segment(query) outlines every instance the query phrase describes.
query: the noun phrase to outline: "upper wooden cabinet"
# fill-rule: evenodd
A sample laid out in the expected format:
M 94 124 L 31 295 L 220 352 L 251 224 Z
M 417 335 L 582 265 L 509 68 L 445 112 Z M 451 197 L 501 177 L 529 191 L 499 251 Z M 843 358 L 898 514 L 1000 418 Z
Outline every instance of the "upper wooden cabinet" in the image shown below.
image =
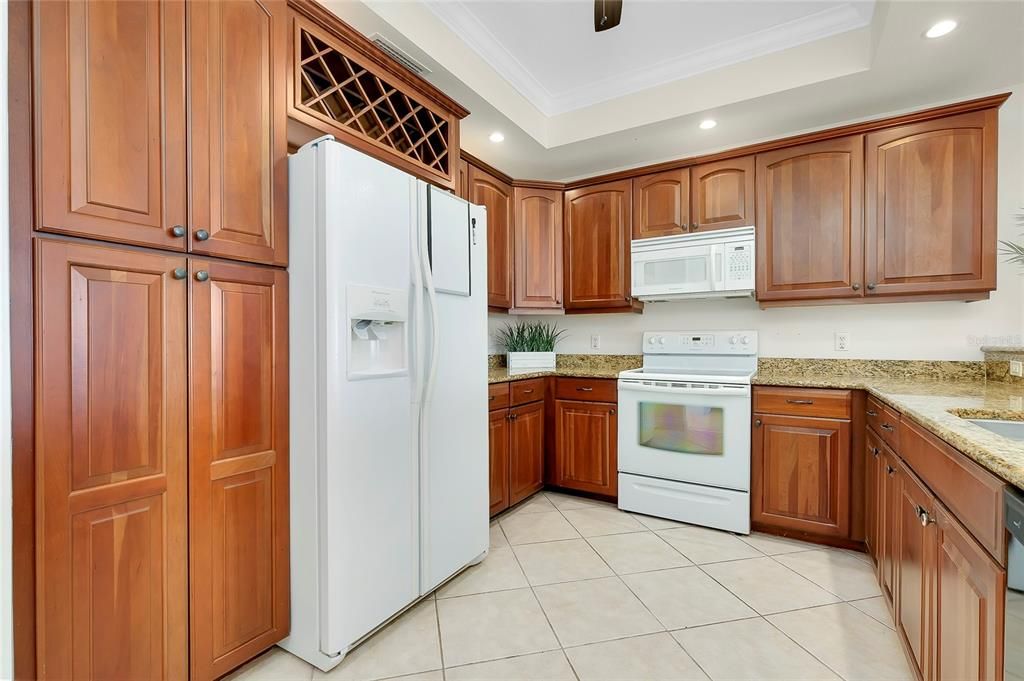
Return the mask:
M 288 116 L 299 124 L 290 135 L 292 144 L 301 144 L 321 133 L 333 134 L 341 141 L 426 180 L 456 191 L 459 162 L 459 121 L 470 113 L 438 89 L 414 73 L 411 66 L 404 65 L 314 0 L 288 0 L 291 7 L 289 90 L 287 97 Z
M 488 306 L 507 309 L 513 306 L 514 210 L 513 188 L 508 184 L 471 164 L 468 170 L 468 201 L 487 207 Z
M 997 109 L 989 109 L 881 130 L 866 136 L 865 278 L 868 295 L 988 292 L 995 288 L 996 254 L 996 171 Z
M 858 135 L 772 151 L 758 155 L 756 161 L 757 191 L 757 296 L 760 301 L 859 297 L 862 293 L 863 137 Z
M 674 170 L 633 178 L 633 214 L 632 239 L 639 239 L 680 234 L 690 231 L 690 168 Z
M 185 64 L 185 4 L 178 2 L 70 2 L 55 0 L 34 2 L 36 144 L 38 229 L 106 240 L 185 251 L 187 243 Z
M 192 259 L 190 265 L 191 307 L 190 339 L 191 397 L 189 405 L 189 532 L 191 611 L 191 679 L 216 679 L 285 637 L 289 628 L 288 338 L 287 273 L 279 269 Z
M 190 135 L 191 250 L 195 253 L 283 265 L 287 264 L 287 208 L 288 186 L 285 77 L 287 59 L 286 5 L 283 1 L 263 0 L 200 0 L 188 3 Z
M 187 300 L 186 257 L 42 239 L 36 239 L 37 344 L 35 350 L 37 412 L 35 446 L 37 523 L 36 597 L 38 650 L 34 679 L 183 679 L 188 677 L 187 374 Z
M 566 192 L 564 199 L 564 264 L 565 310 L 577 310 L 627 307 L 631 303 L 630 252 L 632 205 L 632 185 L 630 179 L 596 185 Z
M 562 228 L 563 212 L 562 192 L 558 190 L 523 187 L 515 187 L 514 192 L 514 308 L 560 309 L 562 305 L 563 232 Z
M 286 37 L 285 4 L 279 1 L 197 2 L 185 4 L 168 0 L 163 2 L 35 2 L 37 52 L 35 74 L 37 110 L 41 123 L 35 131 L 40 203 L 38 229 L 118 242 L 284 265 L 287 261 L 287 162 L 285 100 Z
M 691 186 L 691 207 L 692 217 L 691 231 L 701 231 L 754 225 L 755 215 L 755 161 L 753 156 L 744 156 L 735 158 L 697 165 L 690 168 Z

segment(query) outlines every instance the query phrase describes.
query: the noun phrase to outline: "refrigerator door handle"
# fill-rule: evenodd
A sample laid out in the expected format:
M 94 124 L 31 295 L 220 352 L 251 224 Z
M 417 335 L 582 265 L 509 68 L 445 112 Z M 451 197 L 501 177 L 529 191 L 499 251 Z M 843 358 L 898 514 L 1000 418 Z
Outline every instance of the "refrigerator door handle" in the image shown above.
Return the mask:
M 421 404 L 424 397 L 425 374 L 424 367 L 424 322 L 423 291 L 425 283 L 422 270 L 423 258 L 420 247 L 420 234 L 421 230 L 420 219 L 421 212 L 419 204 L 419 181 L 410 178 L 410 223 L 412 227 L 411 234 L 413 286 L 413 315 L 411 349 L 414 354 L 412 363 L 414 367 L 412 374 L 415 382 L 412 395 L 414 404 Z

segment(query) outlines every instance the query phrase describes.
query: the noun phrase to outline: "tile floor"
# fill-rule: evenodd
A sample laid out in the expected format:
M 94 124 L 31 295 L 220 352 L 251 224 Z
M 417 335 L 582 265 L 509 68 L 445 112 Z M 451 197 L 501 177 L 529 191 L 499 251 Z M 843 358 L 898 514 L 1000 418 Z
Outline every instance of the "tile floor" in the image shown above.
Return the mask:
M 336 668 L 326 675 L 280 649 L 272 650 L 229 677 L 234 681 L 369 681 L 572 680 L 835 679 L 878 681 L 912 679 L 868 559 L 862 554 L 759 534 L 747 537 L 619 511 L 612 505 L 544 491 L 499 517 L 491 525 L 491 553 L 482 564 L 464 572 L 356 649 Z

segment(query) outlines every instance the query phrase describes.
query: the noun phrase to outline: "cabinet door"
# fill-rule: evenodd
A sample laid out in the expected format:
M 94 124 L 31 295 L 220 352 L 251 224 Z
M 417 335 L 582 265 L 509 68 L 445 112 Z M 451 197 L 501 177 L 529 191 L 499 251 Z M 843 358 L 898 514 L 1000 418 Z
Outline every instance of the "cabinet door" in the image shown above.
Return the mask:
M 288 66 L 286 4 L 277 0 L 235 0 L 231 2 L 197 0 L 188 4 L 190 127 L 191 248 L 192 252 L 281 265 L 287 264 L 287 159 L 285 75 Z
M 469 165 L 469 180 L 470 202 L 487 207 L 488 306 L 509 309 L 513 304 L 513 203 L 514 199 L 512 187 L 474 166 Z
M 71 2 L 51 0 L 33 3 L 36 48 L 35 92 L 38 121 L 35 131 L 40 225 L 41 230 L 185 251 L 186 218 L 185 8 L 182 2 Z
M 935 667 L 933 678 L 952 681 L 962 679 L 995 680 L 1003 678 L 1003 650 L 1005 618 L 1005 601 L 1015 593 L 1006 591 L 1006 573 L 941 505 L 936 506 L 937 541 L 935 629 L 934 638 L 936 649 L 934 658 Z
M 691 208 L 696 229 L 701 231 L 754 225 L 755 215 L 754 156 L 747 156 L 699 165 L 691 168 Z
M 863 136 L 854 136 L 777 150 L 757 155 L 757 251 L 758 255 L 757 296 L 759 300 L 795 300 L 854 297 L 862 296 Z
M 455 192 L 459 197 L 472 202 L 472 197 L 470 192 L 469 165 L 465 158 L 460 158 L 457 168 Z
M 195 259 L 191 262 L 190 387 L 190 519 L 191 661 L 193 679 L 215 679 L 283 638 L 288 632 L 289 615 L 288 418 L 288 356 L 287 275 L 284 271 L 251 265 L 235 265 Z
M 872 133 L 866 139 L 865 276 L 869 295 L 888 294 L 949 293 L 991 290 L 995 288 L 996 247 L 996 160 L 997 112 L 993 109 L 908 125 Z
M 901 464 L 897 474 L 898 500 L 894 512 L 898 517 L 899 527 L 895 544 L 896 583 L 895 619 L 898 630 L 908 647 L 920 678 L 930 678 L 931 632 L 930 620 L 933 615 L 934 561 L 935 541 L 934 498 L 905 465 Z
M 675 170 L 633 178 L 633 217 L 632 234 L 634 239 L 639 239 L 678 234 L 690 231 L 690 174 L 689 167 Z
M 490 516 L 509 508 L 509 432 L 510 414 L 508 409 L 500 409 L 489 412 L 489 460 Z
M 847 537 L 849 533 L 850 443 L 850 421 L 760 414 L 756 414 L 752 456 L 752 518 L 755 523 L 831 536 Z
M 555 417 L 556 429 L 556 445 L 555 478 L 557 486 L 610 496 L 617 495 L 617 418 L 615 406 L 610 404 L 563 400 L 557 400 Z
M 38 678 L 42 679 L 99 678 L 150 679 L 182 679 L 188 676 L 186 372 L 187 289 L 185 258 L 40 239 L 36 241 L 36 415 L 36 473 L 37 529 Z
M 630 305 L 630 252 L 632 201 L 631 181 L 627 180 L 573 190 L 565 193 L 565 216 L 564 273 L 566 293 L 565 309 L 596 309 Z
M 869 555 L 877 562 L 879 558 L 879 530 L 881 493 L 879 487 L 884 475 L 882 467 L 882 446 L 876 435 L 866 428 L 864 459 L 865 481 L 865 542 Z
M 879 485 L 880 496 L 878 507 L 878 537 L 880 558 L 878 564 L 879 580 L 884 596 L 890 605 L 894 604 L 895 598 L 897 569 L 896 564 L 896 544 L 899 539 L 900 516 L 899 512 L 900 494 L 897 464 L 895 457 L 883 449 L 882 461 L 879 471 L 881 478 Z
M 511 409 L 511 428 L 509 440 L 509 476 L 510 504 L 515 504 L 543 488 L 544 464 L 544 436 L 545 402 L 538 401 Z
M 518 308 L 561 309 L 562 299 L 562 191 L 554 190 L 516 187 L 514 191 L 515 209 L 515 222 L 514 245 L 515 249 L 514 306 Z

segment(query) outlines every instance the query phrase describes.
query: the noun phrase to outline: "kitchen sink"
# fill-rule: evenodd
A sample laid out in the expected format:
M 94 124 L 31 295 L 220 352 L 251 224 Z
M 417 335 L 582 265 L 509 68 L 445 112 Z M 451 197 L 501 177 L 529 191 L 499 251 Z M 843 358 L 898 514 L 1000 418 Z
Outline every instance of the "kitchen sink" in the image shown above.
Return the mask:
M 1001 420 L 995 419 L 966 419 L 971 422 L 989 431 L 1012 440 L 1024 441 L 1024 421 Z

